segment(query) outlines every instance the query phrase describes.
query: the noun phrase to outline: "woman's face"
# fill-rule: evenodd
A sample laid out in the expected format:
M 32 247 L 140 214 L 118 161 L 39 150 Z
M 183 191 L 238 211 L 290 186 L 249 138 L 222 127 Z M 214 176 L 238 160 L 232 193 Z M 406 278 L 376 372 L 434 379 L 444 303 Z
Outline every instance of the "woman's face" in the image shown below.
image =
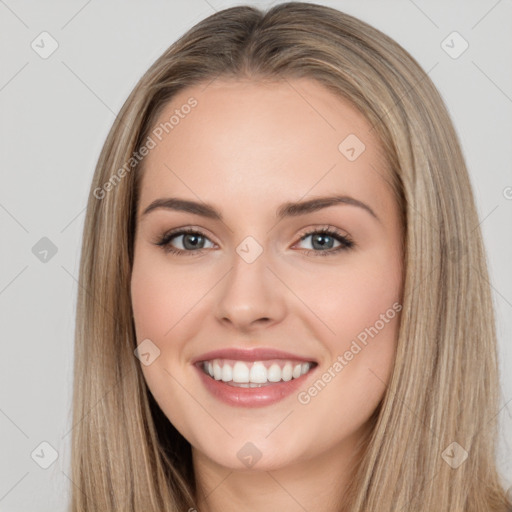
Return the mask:
M 228 468 L 254 467 L 267 470 L 328 456 L 348 457 L 368 427 L 368 420 L 383 397 L 394 359 L 402 288 L 402 234 L 396 201 L 385 179 L 387 173 L 377 140 L 363 116 L 314 80 L 300 79 L 275 83 L 220 80 L 183 90 L 163 111 L 150 136 L 138 206 L 134 264 L 131 285 L 134 318 L 145 380 L 161 409 L 193 447 L 194 456 Z

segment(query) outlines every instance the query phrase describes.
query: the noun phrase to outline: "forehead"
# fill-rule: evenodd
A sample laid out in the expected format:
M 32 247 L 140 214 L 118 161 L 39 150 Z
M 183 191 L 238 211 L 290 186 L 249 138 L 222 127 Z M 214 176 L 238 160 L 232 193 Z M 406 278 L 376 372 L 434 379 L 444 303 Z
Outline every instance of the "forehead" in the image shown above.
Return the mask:
M 280 203 L 284 194 L 289 200 L 335 192 L 356 194 L 367 200 L 374 195 L 373 204 L 384 201 L 382 196 L 386 166 L 381 147 L 368 122 L 354 107 L 314 80 L 296 79 L 276 82 L 261 82 L 233 80 L 218 80 L 184 89 L 164 108 L 149 134 L 155 145 L 145 158 L 141 194 L 142 205 L 166 193 L 185 196 L 191 199 L 217 198 L 221 201 L 227 197 L 244 205 L 275 200 Z

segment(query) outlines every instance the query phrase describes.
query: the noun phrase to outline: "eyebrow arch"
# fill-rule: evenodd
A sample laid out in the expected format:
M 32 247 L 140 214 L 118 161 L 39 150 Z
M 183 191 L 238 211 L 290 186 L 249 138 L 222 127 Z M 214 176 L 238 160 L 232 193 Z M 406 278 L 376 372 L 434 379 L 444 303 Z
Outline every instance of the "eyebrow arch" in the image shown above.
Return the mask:
M 277 216 L 280 220 L 286 217 L 294 217 L 317 211 L 338 204 L 346 204 L 362 208 L 380 222 L 380 220 L 373 210 L 365 203 L 349 196 L 341 195 L 327 196 L 304 201 L 284 203 L 277 211 Z M 161 198 L 154 201 L 141 213 L 143 217 L 152 211 L 160 208 L 186 212 L 212 219 L 222 221 L 223 219 L 221 213 L 212 206 L 206 203 L 169 197 L 170 198 Z

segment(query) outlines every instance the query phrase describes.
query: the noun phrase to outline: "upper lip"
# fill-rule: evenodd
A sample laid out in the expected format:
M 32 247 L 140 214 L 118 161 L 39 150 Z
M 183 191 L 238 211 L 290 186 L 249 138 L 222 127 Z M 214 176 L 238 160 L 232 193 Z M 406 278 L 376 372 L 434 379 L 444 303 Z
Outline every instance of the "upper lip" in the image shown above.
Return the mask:
M 215 359 L 228 359 L 246 361 L 252 362 L 273 359 L 280 359 L 297 360 L 305 362 L 317 362 L 313 358 L 301 356 L 288 352 L 286 352 L 270 348 L 259 347 L 261 348 L 246 349 L 238 348 L 227 348 L 210 351 L 199 356 L 192 361 L 193 364 L 204 361 L 209 361 Z

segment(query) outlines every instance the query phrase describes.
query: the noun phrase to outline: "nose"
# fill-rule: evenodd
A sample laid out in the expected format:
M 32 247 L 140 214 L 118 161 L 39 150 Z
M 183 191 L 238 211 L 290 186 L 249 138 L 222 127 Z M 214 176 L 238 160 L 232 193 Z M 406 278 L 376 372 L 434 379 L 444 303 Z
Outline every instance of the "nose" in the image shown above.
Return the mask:
M 276 278 L 275 273 L 268 268 L 268 262 L 264 251 L 255 261 L 249 263 L 235 253 L 231 270 L 223 281 L 216 287 L 218 294 L 215 313 L 218 321 L 226 326 L 242 332 L 250 332 L 258 327 L 269 327 L 282 321 L 286 314 L 285 294 L 283 288 L 283 284 Z

